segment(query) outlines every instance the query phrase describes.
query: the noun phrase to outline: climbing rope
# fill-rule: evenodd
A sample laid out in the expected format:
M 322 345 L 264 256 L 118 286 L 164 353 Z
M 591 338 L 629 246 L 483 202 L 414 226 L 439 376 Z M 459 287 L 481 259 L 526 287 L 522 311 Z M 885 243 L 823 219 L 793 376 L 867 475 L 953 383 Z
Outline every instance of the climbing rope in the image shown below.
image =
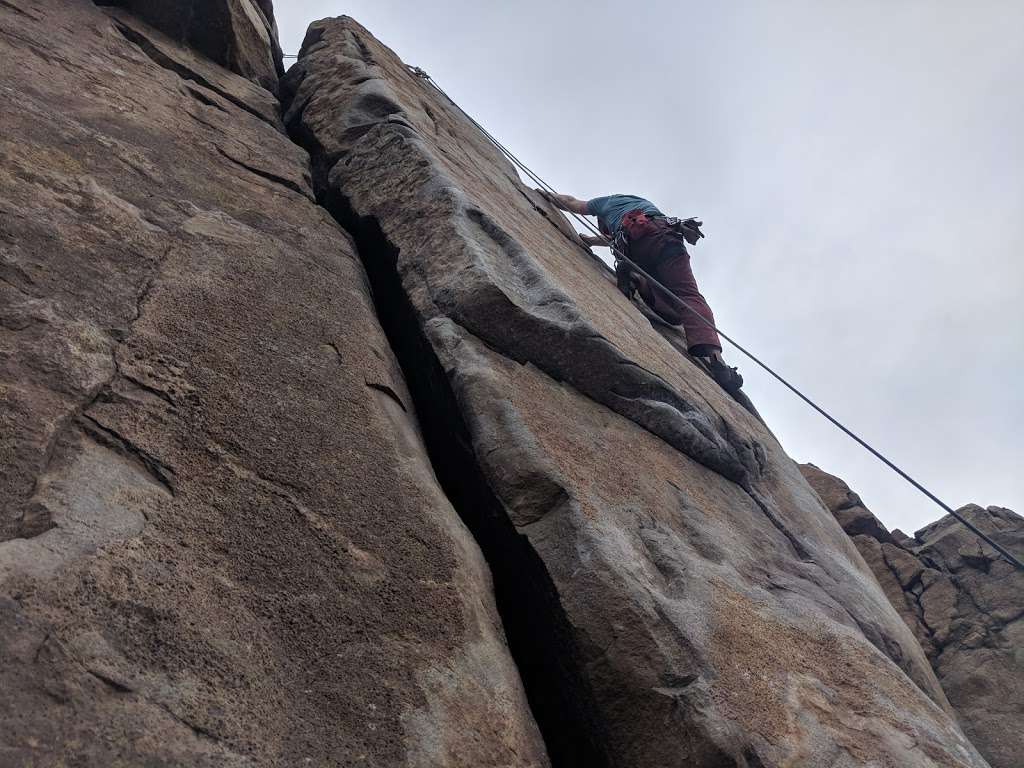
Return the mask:
M 717 327 L 685 301 L 677 296 L 619 251 L 613 250 L 617 259 L 624 262 L 650 282 L 666 299 L 696 316 L 699 320 L 712 329 L 739 351 L 764 370 L 827 420 L 924 495 L 994 549 L 1009 563 L 1018 569 L 1024 571 L 1024 563 L 961 515 L 892 461 L 847 427 L 765 363 Z M 516 167 L 543 190 L 552 195 L 559 194 L 554 189 L 509 150 L 478 122 L 464 110 L 421 68 L 409 66 L 409 71 L 429 84 L 435 89 L 472 124 Z M 603 237 L 602 233 L 590 222 L 581 215 L 571 211 L 566 211 L 583 227 L 598 236 Z

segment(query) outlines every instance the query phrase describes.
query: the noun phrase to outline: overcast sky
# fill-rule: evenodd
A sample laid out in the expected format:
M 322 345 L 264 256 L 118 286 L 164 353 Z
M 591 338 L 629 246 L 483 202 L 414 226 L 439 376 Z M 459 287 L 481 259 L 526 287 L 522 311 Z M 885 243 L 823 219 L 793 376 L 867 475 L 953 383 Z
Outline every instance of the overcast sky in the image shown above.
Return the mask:
M 695 273 L 722 327 L 955 507 L 971 502 L 1024 510 L 1024 472 L 1020 463 L 1024 424 L 1024 139 L 1024 3 L 1019 0 L 858 0 L 703 3 L 655 0 L 637 4 L 583 2 L 395 2 L 384 0 L 279 0 L 276 4 L 285 52 L 296 53 L 308 22 L 327 16 L 352 15 L 409 63 L 423 67 L 468 111 L 559 190 L 584 198 L 618 192 L 647 196 L 670 214 L 703 216 L 707 237 L 694 251 Z M 789 453 L 844 478 L 886 524 L 910 533 L 940 516 L 939 510 L 740 355 L 726 348 L 747 379 L 746 389 Z

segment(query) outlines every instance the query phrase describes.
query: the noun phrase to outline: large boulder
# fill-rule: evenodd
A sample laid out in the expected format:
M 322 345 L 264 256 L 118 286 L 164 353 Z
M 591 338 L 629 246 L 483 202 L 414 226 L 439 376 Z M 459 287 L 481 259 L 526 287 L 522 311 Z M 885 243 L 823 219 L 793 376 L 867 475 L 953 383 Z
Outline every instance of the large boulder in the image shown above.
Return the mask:
M 278 41 L 277 28 L 274 20 L 272 0 L 127 0 L 99 0 L 99 5 L 122 7 L 162 31 L 173 39 L 228 69 L 272 91 L 276 91 L 279 77 L 284 73 L 282 52 Z
M 1024 654 L 1024 576 L 949 514 L 916 533 L 914 539 L 891 535 L 842 481 L 812 465 L 801 465 L 802 472 L 848 531 L 893 603 L 920 640 L 949 699 L 970 739 L 995 768 L 1017 768 L 1024 750 Z M 957 512 L 1018 557 L 1024 557 L 1024 518 L 1005 508 L 968 505 Z M 856 514 L 843 500 L 845 492 L 857 499 Z
M 405 369 L 442 484 L 476 535 L 491 563 L 506 630 L 554 765 L 651 767 L 824 765 L 981 766 L 986 764 L 960 731 L 920 646 L 887 599 L 854 546 L 765 427 L 721 390 L 620 294 L 602 265 L 587 254 L 562 216 L 520 180 L 513 166 L 444 96 L 350 18 L 315 23 L 284 85 L 287 128 L 312 152 L 317 196 L 356 237 L 385 327 Z
M 0 501 L 0 766 L 545 766 L 547 758 L 502 633 L 489 573 L 480 551 L 436 481 L 404 379 L 376 317 L 365 275 L 348 237 L 313 199 L 307 155 L 282 133 L 269 94 L 134 19 L 112 18 L 86 0 L 5 0 L 0 3 L 0 93 Z

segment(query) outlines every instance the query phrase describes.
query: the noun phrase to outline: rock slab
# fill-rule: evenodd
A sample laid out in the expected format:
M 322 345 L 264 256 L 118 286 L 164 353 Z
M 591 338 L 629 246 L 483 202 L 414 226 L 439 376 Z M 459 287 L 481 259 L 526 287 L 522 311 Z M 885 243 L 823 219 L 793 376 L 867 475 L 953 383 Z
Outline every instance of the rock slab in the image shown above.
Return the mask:
M 86 0 L 4 0 L 0 6 L 0 446 L 0 766 L 545 766 L 549 763 L 502 633 L 486 562 L 435 479 L 408 390 L 374 311 L 364 272 L 347 235 L 314 203 L 307 155 L 285 136 L 270 93 L 118 9 L 113 18 Z
M 103 0 L 98 4 L 123 8 L 192 50 L 271 91 L 276 91 L 279 77 L 284 73 L 283 60 L 271 0 L 126 0 Z

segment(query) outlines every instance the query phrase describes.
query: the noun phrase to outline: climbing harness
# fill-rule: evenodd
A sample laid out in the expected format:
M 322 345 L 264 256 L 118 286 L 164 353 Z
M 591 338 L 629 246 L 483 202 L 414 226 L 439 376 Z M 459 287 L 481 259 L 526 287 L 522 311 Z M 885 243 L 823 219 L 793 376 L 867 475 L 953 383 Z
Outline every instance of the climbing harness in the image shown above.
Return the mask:
M 626 265 L 633 271 L 643 276 L 651 286 L 677 306 L 695 315 L 739 351 L 774 378 L 827 420 L 845 434 L 999 553 L 1006 561 L 1019 570 L 1024 571 L 1024 563 L 961 515 L 888 458 L 848 428 L 756 356 L 718 328 L 686 302 L 678 297 L 629 258 L 624 252 L 616 250 L 612 241 L 612 249 L 617 261 Z M 552 196 L 559 193 L 520 160 L 477 121 L 464 110 L 421 68 L 408 66 L 409 73 L 422 79 L 435 89 L 460 113 L 486 137 L 507 159 L 543 190 Z M 571 211 L 566 211 L 583 227 L 598 237 L 605 237 L 593 224 L 581 215 Z M 596 260 L 589 248 L 585 249 Z M 700 222 L 696 222 L 698 234 Z

